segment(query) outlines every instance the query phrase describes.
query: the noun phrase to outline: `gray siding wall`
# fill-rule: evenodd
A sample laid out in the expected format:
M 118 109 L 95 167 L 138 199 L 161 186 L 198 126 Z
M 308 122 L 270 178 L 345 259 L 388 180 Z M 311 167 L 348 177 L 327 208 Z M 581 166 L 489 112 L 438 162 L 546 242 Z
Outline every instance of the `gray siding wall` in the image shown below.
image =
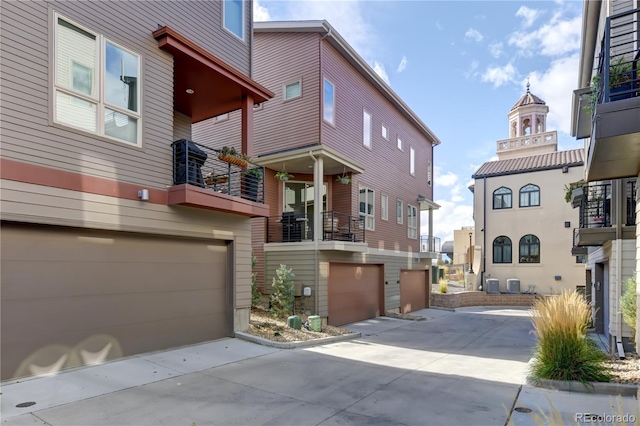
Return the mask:
M 191 122 L 191 118 L 183 114 L 176 112 L 174 112 L 173 142 L 180 139 L 185 139 L 192 140 Z
M 351 188 L 352 193 L 351 214 L 357 214 L 359 186 L 366 186 L 375 191 L 375 231 L 366 231 L 366 238 L 370 247 L 382 248 L 403 251 L 419 251 L 419 240 L 409 239 L 406 214 L 407 204 L 417 206 L 418 194 L 432 200 L 432 186 L 427 185 L 427 163 L 433 164 L 433 148 L 430 142 L 385 98 L 331 46 L 324 42 L 322 54 L 322 76 L 330 80 L 335 86 L 336 99 L 335 114 L 335 126 L 322 122 L 322 143 L 343 153 L 365 166 L 365 173 L 355 176 Z M 372 115 L 372 148 L 368 149 L 363 144 L 363 109 Z M 389 196 L 389 221 L 381 221 L 381 209 L 380 196 L 382 192 Z M 404 202 L 403 224 L 396 224 L 395 204 L 397 199 Z M 415 175 L 410 175 L 410 146 L 415 150 Z M 382 123 L 388 128 L 389 140 L 383 139 L 381 129 Z M 397 149 L 397 136 L 403 140 L 404 151 Z M 418 223 L 418 235 L 421 227 Z
M 2 98 L 3 157 L 44 166 L 158 188 L 164 188 L 171 183 L 171 152 L 170 145 L 173 140 L 173 57 L 159 49 L 151 34 L 160 25 L 168 25 L 247 75 L 250 71 L 250 43 L 244 43 L 221 27 L 221 3 L 208 1 L 173 2 L 166 1 L 154 2 L 5 2 L 0 3 L 1 11 L 0 22 L 2 43 L 0 53 L 2 83 L 0 90 Z M 110 40 L 141 55 L 142 82 L 141 95 L 141 108 L 143 120 L 142 148 L 134 147 L 63 126 L 52 124 L 53 112 L 51 108 L 52 57 L 53 11 L 105 36 Z M 247 2 L 245 7 L 250 8 L 251 2 Z

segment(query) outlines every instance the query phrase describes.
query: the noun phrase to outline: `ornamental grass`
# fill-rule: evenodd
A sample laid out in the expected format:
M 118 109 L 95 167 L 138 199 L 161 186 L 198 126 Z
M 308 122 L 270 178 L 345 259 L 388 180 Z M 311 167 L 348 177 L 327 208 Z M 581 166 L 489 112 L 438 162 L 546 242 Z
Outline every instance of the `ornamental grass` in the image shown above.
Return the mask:
M 574 291 L 570 292 L 566 291 L 559 295 L 536 300 L 534 304 L 534 312 L 532 316 L 534 331 L 538 338 L 535 356 L 531 368 L 531 373 L 535 378 L 569 381 L 579 381 L 586 385 L 589 382 L 609 382 L 611 378 L 608 369 L 604 363 L 607 357 L 598 347 L 596 343 L 586 336 L 587 329 L 591 321 L 591 305 L 585 301 L 584 297 Z

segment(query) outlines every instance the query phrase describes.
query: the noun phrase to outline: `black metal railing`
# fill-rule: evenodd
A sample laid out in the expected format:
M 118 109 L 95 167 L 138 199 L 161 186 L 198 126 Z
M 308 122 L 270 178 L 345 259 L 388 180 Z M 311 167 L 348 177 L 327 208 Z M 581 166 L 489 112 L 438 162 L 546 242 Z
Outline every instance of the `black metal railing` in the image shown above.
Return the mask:
M 640 27 L 637 22 L 640 15 L 640 8 L 614 15 L 607 18 L 598 61 L 597 74 L 592 81 L 592 102 L 605 103 L 633 97 L 640 95 L 640 82 L 638 78 L 638 66 L 640 62 L 640 44 L 638 43 Z
M 302 213 L 296 212 L 285 212 L 278 216 L 273 216 L 265 218 L 266 222 L 266 243 L 282 243 L 306 241 L 314 241 L 313 229 L 313 217 L 305 217 Z M 365 232 L 363 219 L 338 212 L 330 211 L 322 212 L 322 234 L 319 240 L 326 241 L 338 241 L 361 242 L 365 242 Z
M 265 172 L 264 167 L 236 156 L 222 157 L 233 162 L 220 160 L 221 151 L 184 139 L 172 143 L 173 153 L 173 185 L 187 184 L 201 187 L 213 191 L 243 198 L 252 201 L 264 203 L 264 180 Z
M 365 242 L 365 228 L 364 217 L 356 216 L 352 216 L 344 213 L 333 211 L 327 211 L 322 213 L 323 219 L 323 241 L 340 241 Z
M 611 183 L 589 183 L 583 187 L 583 195 L 580 210 L 580 215 L 579 222 L 580 228 L 590 228 L 611 227 Z
M 420 235 L 420 252 L 441 252 L 441 239 L 438 237 L 427 235 Z

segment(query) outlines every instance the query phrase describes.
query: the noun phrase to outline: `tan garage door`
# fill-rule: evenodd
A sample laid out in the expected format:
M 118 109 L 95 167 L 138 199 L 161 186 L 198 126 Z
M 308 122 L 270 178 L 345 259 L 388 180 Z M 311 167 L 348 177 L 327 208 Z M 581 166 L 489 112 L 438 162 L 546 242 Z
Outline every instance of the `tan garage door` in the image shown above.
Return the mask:
M 3 223 L 1 248 L 2 280 L 1 307 L 2 379 L 35 374 L 51 368 L 58 369 L 113 358 L 216 339 L 230 335 L 227 303 L 227 249 L 224 242 L 163 238 L 114 232 L 95 232 L 79 229 L 31 226 L 7 225 Z
M 382 265 L 370 264 L 357 264 L 330 262 L 329 268 L 328 291 L 328 324 L 337 326 L 375 317 L 384 314 L 384 298 L 382 276 Z
M 401 270 L 400 277 L 400 292 L 401 312 L 404 313 L 415 311 L 429 307 L 429 289 L 428 274 L 426 270 Z

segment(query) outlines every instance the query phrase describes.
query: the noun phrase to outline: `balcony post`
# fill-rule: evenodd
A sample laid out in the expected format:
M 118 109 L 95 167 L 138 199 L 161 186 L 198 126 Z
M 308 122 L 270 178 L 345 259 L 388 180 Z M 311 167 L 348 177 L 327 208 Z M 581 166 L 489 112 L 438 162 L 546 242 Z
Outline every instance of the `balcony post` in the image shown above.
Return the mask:
M 253 154 L 253 114 L 254 102 L 253 97 L 249 94 L 243 96 L 242 100 L 241 123 L 241 153 L 247 154 L 250 158 Z
M 323 192 L 323 157 L 319 156 L 314 163 L 314 201 L 315 205 L 313 217 L 313 232 L 314 240 L 321 241 L 323 233 L 323 219 L 322 221 L 323 204 L 322 200 Z
M 427 220 L 429 221 L 428 228 L 428 236 L 429 234 L 428 243 L 428 248 L 429 252 L 434 252 L 434 248 L 433 246 L 434 242 L 433 225 L 433 211 L 432 207 L 429 207 L 428 212 L 429 219 Z

